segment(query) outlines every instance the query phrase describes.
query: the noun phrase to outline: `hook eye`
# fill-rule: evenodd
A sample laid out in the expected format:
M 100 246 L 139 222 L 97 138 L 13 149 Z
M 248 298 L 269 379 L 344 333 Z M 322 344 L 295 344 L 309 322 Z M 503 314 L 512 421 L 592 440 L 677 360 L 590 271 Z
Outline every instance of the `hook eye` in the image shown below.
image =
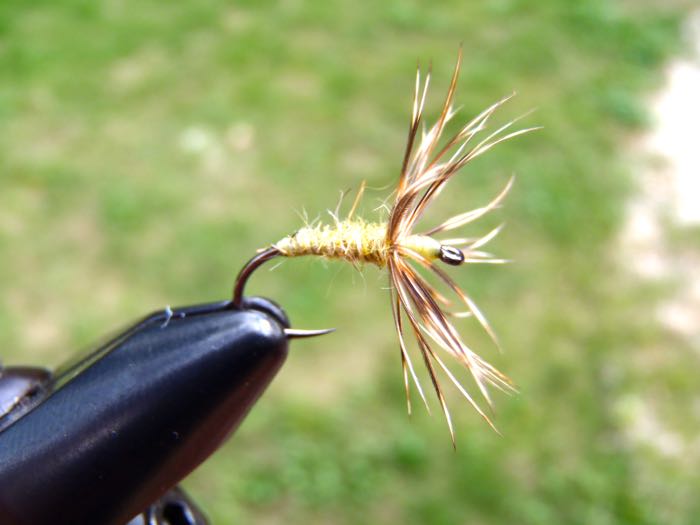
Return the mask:
M 457 266 L 463 263 L 465 259 L 463 252 L 455 247 L 442 245 L 440 249 L 440 260 L 445 263 L 450 265 Z

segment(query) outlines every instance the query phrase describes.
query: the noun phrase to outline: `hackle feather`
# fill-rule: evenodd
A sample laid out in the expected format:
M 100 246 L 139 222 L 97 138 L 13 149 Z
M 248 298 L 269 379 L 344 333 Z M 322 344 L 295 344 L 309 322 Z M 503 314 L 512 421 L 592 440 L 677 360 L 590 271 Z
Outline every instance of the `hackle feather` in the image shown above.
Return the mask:
M 481 416 L 493 427 L 491 419 L 457 379 L 433 348 L 436 344 L 469 370 L 487 404 L 491 405 L 488 385 L 506 391 L 513 391 L 514 387 L 510 379 L 480 357 L 465 344 L 449 319 L 452 315 L 445 308 L 449 302 L 407 263 L 412 261 L 436 275 L 467 309 L 454 316 L 473 316 L 498 346 L 495 332 L 473 300 L 432 260 L 402 245 L 402 241 L 413 234 L 414 227 L 451 178 L 472 160 L 499 143 L 537 128 L 529 128 L 509 131 L 515 120 L 505 124 L 477 142 L 474 138 L 485 129 L 491 116 L 510 96 L 496 102 L 465 125 L 441 146 L 441 141 L 446 125 L 456 114 L 453 104 L 462 57 L 461 50 L 442 109 L 437 121 L 419 136 L 430 78 L 429 74 L 421 82 L 421 71 L 417 71 L 412 114 L 405 153 L 393 208 L 388 219 L 387 238 L 390 245 L 387 266 L 392 286 L 392 306 L 395 325 L 399 338 L 407 401 L 410 410 L 409 376 L 425 402 L 423 391 L 413 369 L 404 335 L 403 316 L 409 322 L 450 430 L 454 444 L 454 432 L 451 418 L 436 370 L 440 369 Z M 455 216 L 420 234 L 429 236 L 461 227 L 482 217 L 499 206 L 512 186 L 512 177 L 503 190 L 487 205 Z M 446 245 L 465 245 L 462 251 L 466 263 L 505 263 L 480 249 L 501 231 L 498 227 L 479 239 L 454 239 L 442 241 Z

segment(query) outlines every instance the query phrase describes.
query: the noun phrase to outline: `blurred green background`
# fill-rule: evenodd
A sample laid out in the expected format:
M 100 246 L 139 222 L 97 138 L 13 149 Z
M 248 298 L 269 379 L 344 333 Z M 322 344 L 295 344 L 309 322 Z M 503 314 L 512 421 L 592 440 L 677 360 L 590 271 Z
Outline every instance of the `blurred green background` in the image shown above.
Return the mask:
M 504 220 L 508 224 L 492 249 L 516 263 L 503 267 L 467 267 L 451 272 L 477 300 L 499 334 L 505 353 L 500 356 L 472 321 L 459 323 L 466 341 L 515 379 L 520 396 L 495 395 L 497 435 L 452 391 L 449 400 L 456 422 L 457 452 L 434 402 L 432 418 L 419 406 L 410 420 L 406 415 L 396 337 L 383 272 L 300 258 L 256 273 L 247 291 L 275 298 L 300 328 L 338 326 L 335 335 L 293 344 L 287 365 L 233 439 L 184 483 L 216 523 L 645 524 L 698 524 L 698 454 L 669 455 L 635 435 L 639 410 L 652 415 L 683 442 L 697 442 L 697 352 L 650 320 L 650 311 L 665 289 L 636 281 L 616 254 L 625 198 L 636 184 L 628 143 L 650 123 L 643 98 L 660 85 L 663 63 L 681 49 L 680 24 L 691 4 L 665 1 L 547 0 L 327 2 L 188 0 L 179 1 L 4 0 L 0 5 L 0 344 L 4 363 L 57 365 L 74 351 L 153 309 L 228 298 L 236 271 L 258 249 L 300 227 L 303 209 L 312 218 L 336 206 L 339 191 L 369 181 L 363 212 L 368 218 L 396 182 L 407 128 L 416 62 L 432 63 L 435 76 L 427 111 L 431 119 L 438 111 L 461 42 L 465 51 L 458 98 L 462 121 L 512 90 L 519 95 L 498 114 L 502 122 L 536 107 L 525 123 L 545 129 L 498 147 L 468 167 L 431 211 L 434 221 L 487 202 L 515 172 L 517 182 L 503 209 L 471 230 L 476 234 Z

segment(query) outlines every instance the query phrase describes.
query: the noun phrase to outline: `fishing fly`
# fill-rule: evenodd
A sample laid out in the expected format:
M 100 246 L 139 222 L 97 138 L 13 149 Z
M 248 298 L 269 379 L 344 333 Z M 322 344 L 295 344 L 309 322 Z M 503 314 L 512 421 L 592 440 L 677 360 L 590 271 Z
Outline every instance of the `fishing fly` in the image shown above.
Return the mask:
M 495 429 L 489 416 L 451 371 L 436 347 L 447 353 L 469 371 L 487 404 L 492 405 L 488 386 L 508 392 L 516 390 L 510 379 L 483 359 L 465 343 L 450 319 L 454 317 L 474 317 L 498 347 L 497 338 L 486 318 L 469 295 L 438 264 L 457 266 L 468 264 L 499 264 L 505 262 L 482 249 L 500 232 L 500 226 L 477 238 L 440 239 L 436 236 L 476 221 L 498 207 L 514 183 L 512 177 L 499 194 L 484 206 L 456 215 L 425 231 L 416 232 L 416 226 L 426 211 L 452 178 L 474 159 L 502 142 L 538 128 L 512 129 L 515 119 L 480 138 L 494 112 L 511 97 L 506 97 L 484 110 L 443 143 L 442 138 L 446 125 L 457 113 L 453 105 L 462 57 L 461 49 L 439 118 L 429 127 L 423 126 L 423 114 L 430 81 L 430 72 L 422 79 L 420 67 L 417 72 L 408 137 L 397 187 L 388 219 L 383 222 L 369 222 L 354 216 L 366 186 L 361 185 L 347 217 L 341 220 L 335 212 L 331 224 L 316 223 L 305 226 L 262 250 L 245 265 L 239 274 L 234 289 L 233 305 L 241 305 L 245 283 L 254 270 L 266 261 L 276 257 L 316 256 L 347 261 L 355 265 L 367 263 L 386 269 L 389 277 L 391 306 L 398 339 L 408 411 L 412 411 L 410 391 L 411 381 L 427 408 L 428 403 L 414 367 L 405 336 L 406 323 L 413 334 L 447 423 L 454 445 L 454 429 L 438 374 L 440 370 L 488 424 Z M 434 286 L 417 270 L 416 265 L 432 273 L 463 306 L 463 312 L 449 311 L 452 301 Z M 300 332 L 292 335 L 312 335 L 318 332 Z

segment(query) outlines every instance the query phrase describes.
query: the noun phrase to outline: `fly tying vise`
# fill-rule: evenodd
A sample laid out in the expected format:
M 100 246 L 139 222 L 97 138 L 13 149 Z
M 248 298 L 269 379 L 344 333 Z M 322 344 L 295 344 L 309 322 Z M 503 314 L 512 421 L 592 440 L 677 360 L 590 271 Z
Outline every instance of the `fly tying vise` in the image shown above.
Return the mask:
M 479 238 L 436 239 L 434 235 L 461 227 L 482 217 L 499 206 L 512 185 L 512 178 L 498 195 L 486 205 L 451 217 L 439 225 L 419 233 L 414 233 L 414 228 L 428 207 L 444 188 L 446 183 L 468 163 L 501 142 L 539 128 L 509 130 L 517 119 L 509 122 L 477 141 L 475 137 L 484 130 L 492 114 L 511 97 L 500 100 L 475 117 L 444 143 L 440 145 L 445 126 L 456 114 L 453 103 L 462 57 L 461 49 L 440 115 L 435 123 L 419 135 L 430 78 L 430 73 L 422 81 L 420 68 L 417 73 L 408 138 L 392 209 L 386 222 L 369 222 L 353 217 L 364 190 L 363 182 L 347 218 L 342 220 L 333 214 L 334 223 L 308 225 L 262 250 L 246 264 L 238 275 L 234 289 L 233 305 L 241 304 L 245 283 L 255 269 L 271 258 L 311 255 L 357 263 L 371 263 L 388 270 L 393 317 L 398 337 L 408 409 L 411 413 L 410 384 L 411 380 L 427 408 L 427 401 L 415 371 L 404 336 L 404 322 L 410 326 L 444 414 L 454 443 L 454 429 L 437 374 L 439 368 L 481 416 L 493 427 L 491 420 L 469 392 L 463 387 L 433 347 L 439 347 L 469 370 L 481 394 L 490 406 L 491 401 L 487 386 L 491 385 L 506 392 L 515 390 L 510 379 L 483 359 L 465 344 L 448 317 L 473 316 L 497 345 L 496 336 L 486 319 L 473 301 L 436 262 L 457 266 L 469 263 L 504 263 L 481 248 L 498 234 L 500 227 Z M 409 260 L 433 273 L 466 308 L 465 312 L 448 312 L 450 301 L 438 291 L 411 265 Z M 288 335 L 298 337 L 320 334 L 326 331 L 297 331 Z

